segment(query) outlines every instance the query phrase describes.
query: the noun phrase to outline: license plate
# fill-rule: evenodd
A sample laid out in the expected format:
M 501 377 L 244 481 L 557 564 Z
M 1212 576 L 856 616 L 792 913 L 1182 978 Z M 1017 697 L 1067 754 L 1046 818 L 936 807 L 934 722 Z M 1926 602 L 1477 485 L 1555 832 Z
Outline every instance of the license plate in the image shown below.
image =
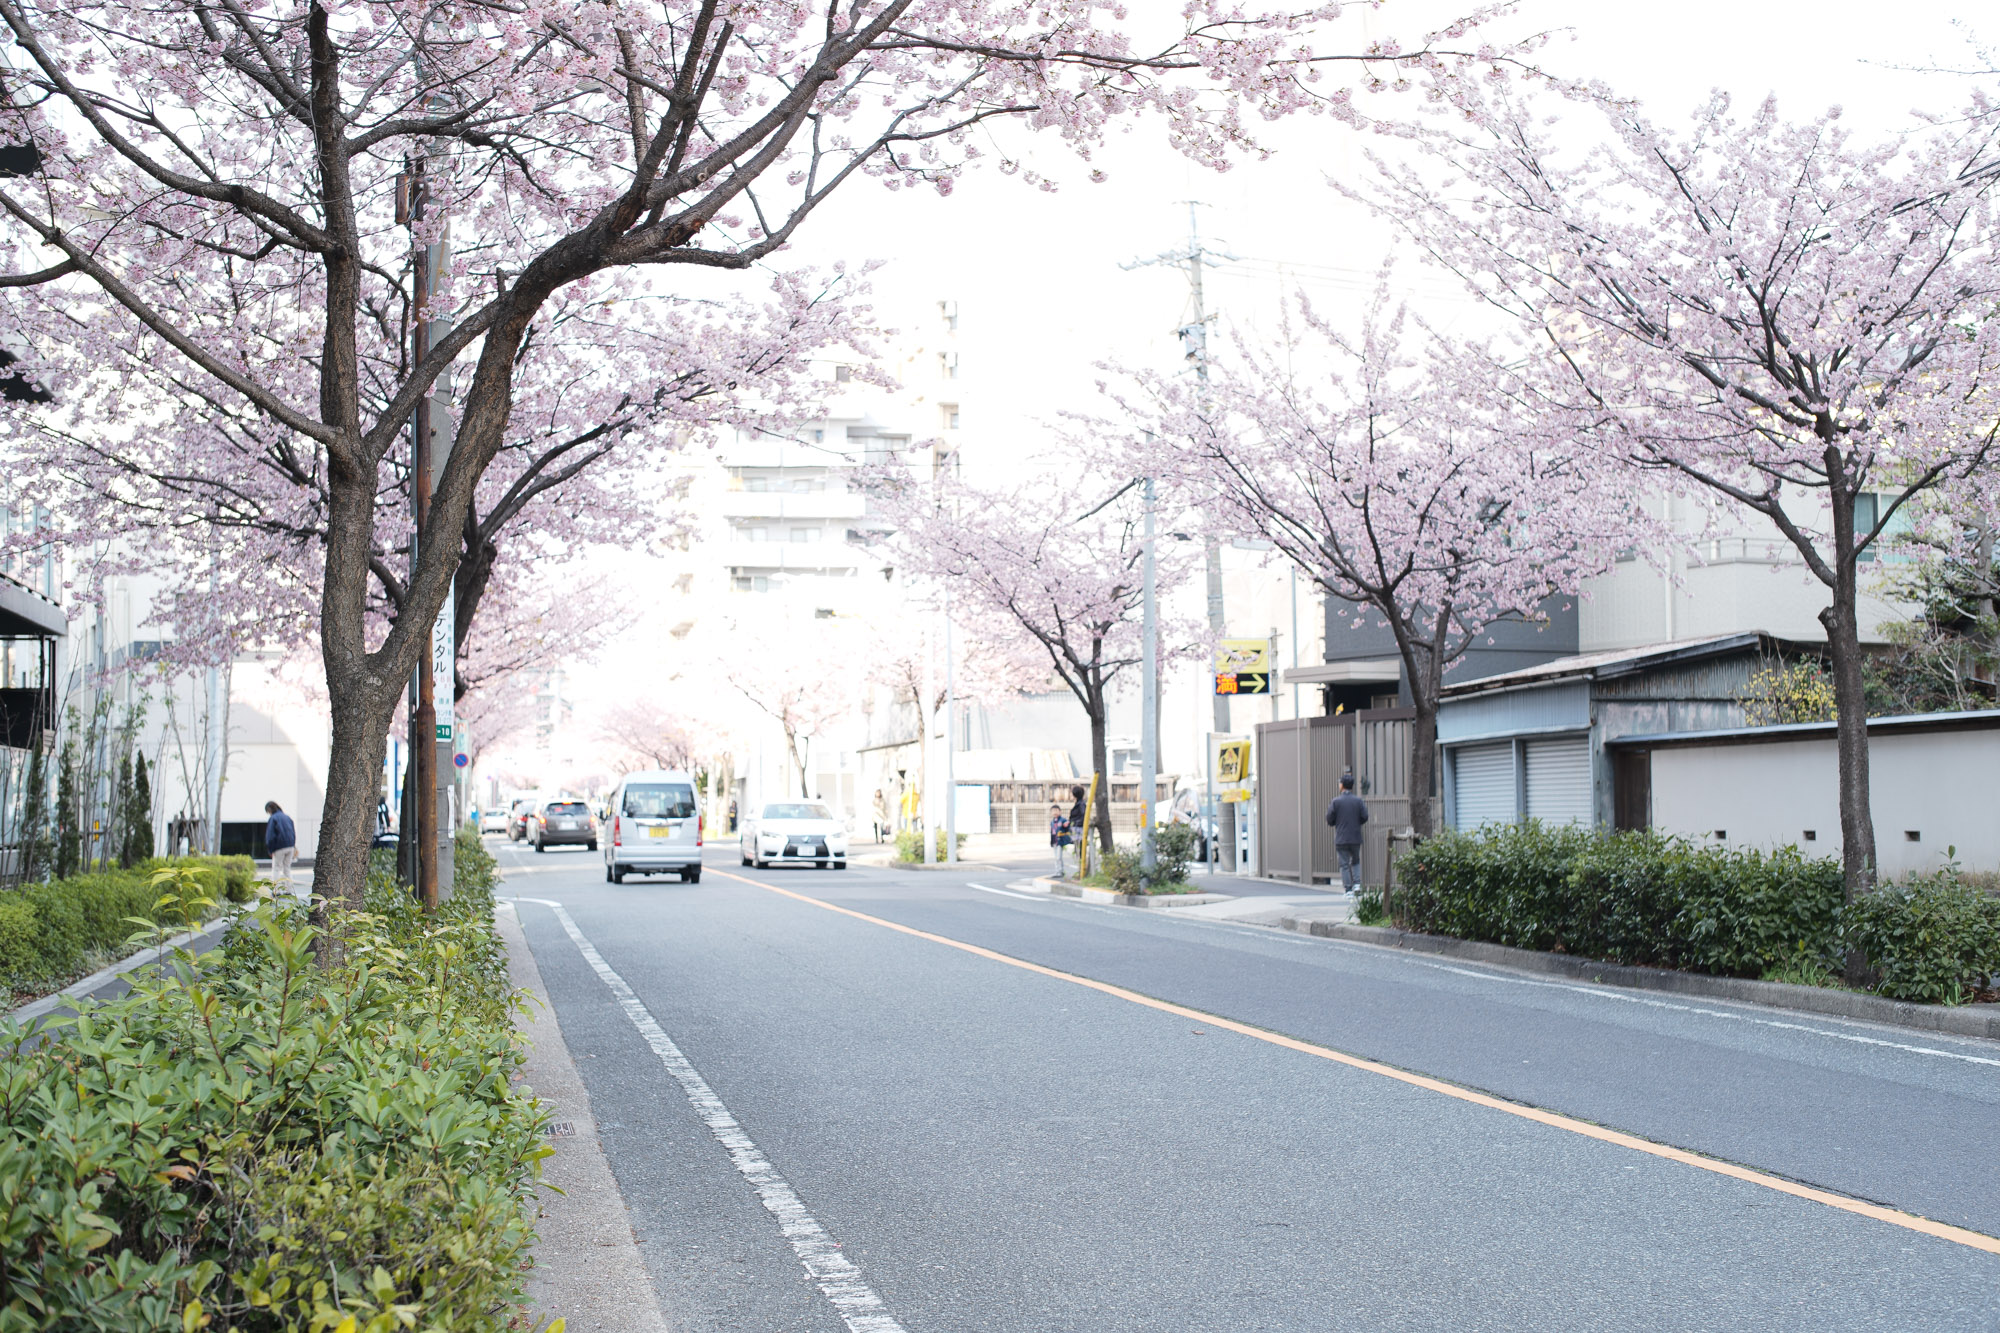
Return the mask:
M 557 827 L 560 829 L 573 829 L 577 826 L 573 820 L 562 819 L 557 821 Z
M 650 838 L 667 838 L 672 835 L 673 829 L 666 827 L 651 827 L 647 829 L 647 836 Z
M 826 849 L 824 844 L 792 844 L 788 849 L 788 855 L 806 855 L 822 857 L 826 856 Z

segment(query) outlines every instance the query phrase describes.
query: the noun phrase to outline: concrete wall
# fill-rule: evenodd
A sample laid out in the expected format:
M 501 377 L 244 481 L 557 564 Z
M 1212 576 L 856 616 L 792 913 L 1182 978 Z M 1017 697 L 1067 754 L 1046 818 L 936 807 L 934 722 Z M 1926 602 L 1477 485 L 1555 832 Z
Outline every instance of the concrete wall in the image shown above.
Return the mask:
M 1651 753 L 1652 823 L 1663 831 L 1714 841 L 1719 830 L 1726 845 L 1764 847 L 1796 844 L 1809 855 L 1838 857 L 1841 853 L 1834 740 L 1830 736 L 1775 743 L 1725 743 L 1657 749 Z M 2000 870 L 2000 818 L 1995 818 L 1994 793 L 2000 789 L 2000 729 L 1878 734 L 1870 738 L 1871 795 L 1880 870 L 1886 877 L 1937 869 L 1953 845 L 1960 864 L 1969 869 Z

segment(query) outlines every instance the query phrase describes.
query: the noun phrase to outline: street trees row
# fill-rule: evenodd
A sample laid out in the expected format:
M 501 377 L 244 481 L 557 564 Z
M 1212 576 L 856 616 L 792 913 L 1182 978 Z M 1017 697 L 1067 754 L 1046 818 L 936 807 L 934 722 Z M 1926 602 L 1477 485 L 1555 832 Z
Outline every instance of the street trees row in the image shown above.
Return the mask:
M 1157 115 L 1190 158 L 1217 165 L 1247 144 L 1252 121 L 1311 109 L 1358 121 L 1345 89 L 1318 85 L 1331 61 L 1393 67 L 1442 88 L 1510 57 L 1468 41 L 1463 22 L 1423 42 L 1327 55 L 1313 35 L 1342 5 L 1261 14 L 1203 2 L 1184 7 L 1156 41 L 1141 39 L 1115 10 L 1078 0 L 1021 9 L 977 0 L 862 0 L 826 9 L 681 0 L 652 8 L 570 2 L 532 8 L 307 1 L 261 7 L 0 0 L 15 52 L 0 103 L 0 132 L 36 149 L 37 174 L 2 187 L 9 333 L 31 374 L 60 347 L 124 385 L 144 366 L 199 403 L 243 413 L 323 468 L 324 546 L 315 617 L 332 716 L 332 746 L 315 883 L 328 896 L 359 901 L 384 733 L 455 578 L 486 474 L 517 433 L 521 367 L 554 304 L 582 308 L 648 290 L 644 274 L 741 272 L 778 254 L 834 191 L 858 177 L 945 191 L 986 152 L 993 122 L 1012 120 L 1084 151 L 1121 115 Z M 454 440 L 389 622 L 374 618 L 383 494 L 413 417 L 436 420 L 447 403 L 458 411 Z M 175 416 L 130 422 L 194 456 L 211 425 L 182 398 Z M 605 345 L 620 384 L 674 382 L 619 336 Z M 450 239 L 454 258 L 434 274 L 422 251 Z M 779 292 L 786 316 L 804 317 L 806 290 Z M 560 439 L 598 423 L 564 419 Z
M 1209 535 L 1265 538 L 1322 588 L 1390 628 L 1416 715 L 1412 822 L 1424 833 L 1436 826 L 1430 769 L 1442 672 L 1500 617 L 1532 619 L 1629 548 L 1659 553 L 1674 536 L 1652 520 L 1646 500 L 1676 493 L 1771 524 L 1828 599 L 1821 614 L 1836 696 L 1844 874 L 1850 897 L 1875 885 L 1859 599 L 1868 562 L 1923 496 L 1941 495 L 1989 570 L 2000 431 L 1996 186 L 2000 186 L 2000 114 L 1985 102 L 1875 143 L 1858 143 L 1833 114 L 1793 124 L 1767 102 L 1741 122 L 1718 95 L 1679 134 L 1657 127 L 1626 102 L 1572 87 L 1560 118 L 1513 86 L 1453 86 L 1438 118 L 1412 133 L 1417 151 L 1342 189 L 1383 214 L 1499 317 L 1491 341 L 1441 338 L 1378 299 L 1355 334 L 1300 306 L 1277 346 L 1243 344 L 1200 379 L 1140 374 L 1111 393 L 1121 413 L 1093 431 L 1126 436 L 1125 471 L 1158 476 Z M 1129 549 L 1030 500 L 983 497 L 956 523 L 912 515 L 907 526 L 929 572 L 975 594 L 1046 642 L 1060 662 L 1073 641 L 1063 619 L 1037 607 L 1083 564 L 1102 580 L 1082 643 L 1119 643 L 1113 656 L 1074 655 L 1067 665 L 1095 724 L 1101 694 L 1091 673 L 1132 659 Z M 1587 151 L 1562 148 L 1593 122 L 1604 131 Z

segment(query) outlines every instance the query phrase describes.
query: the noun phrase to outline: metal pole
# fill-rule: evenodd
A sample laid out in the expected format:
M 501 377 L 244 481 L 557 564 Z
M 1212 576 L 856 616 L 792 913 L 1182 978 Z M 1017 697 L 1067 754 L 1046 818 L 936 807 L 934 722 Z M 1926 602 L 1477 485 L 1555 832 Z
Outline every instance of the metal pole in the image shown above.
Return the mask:
M 932 726 L 933 720 L 932 628 L 928 623 L 925 629 L 921 688 L 922 694 L 918 709 L 920 733 L 920 817 L 924 864 L 934 866 L 937 862 L 937 852 L 932 790 L 928 781 L 928 767 L 933 744 Z
M 1142 577 L 1142 705 L 1140 797 L 1141 857 L 1141 878 L 1150 885 L 1158 865 L 1154 809 L 1157 793 L 1158 743 L 1157 610 L 1156 599 L 1154 478 L 1148 477 L 1144 483 L 1144 535 Z
M 956 803 L 955 758 L 957 723 L 955 692 L 955 668 L 950 596 L 948 590 L 945 597 L 944 624 L 946 676 L 945 693 L 946 758 L 945 805 L 945 857 L 947 864 L 955 865 L 958 861 L 955 811 Z

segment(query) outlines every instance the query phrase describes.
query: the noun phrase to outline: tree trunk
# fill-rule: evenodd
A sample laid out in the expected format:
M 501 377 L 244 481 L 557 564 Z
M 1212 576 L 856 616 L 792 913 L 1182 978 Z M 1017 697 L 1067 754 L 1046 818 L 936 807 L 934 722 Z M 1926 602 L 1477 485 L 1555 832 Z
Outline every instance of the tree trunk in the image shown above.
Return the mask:
M 1108 855 L 1114 848 L 1109 790 L 1110 776 L 1108 765 L 1108 734 L 1107 707 L 1103 690 L 1099 687 L 1091 692 L 1088 707 L 1091 736 L 1091 754 L 1093 769 L 1098 778 L 1094 808 L 1087 816 L 1097 829 L 1101 852 Z
M 1836 733 L 1845 896 L 1851 902 L 1874 890 L 1876 879 L 1876 847 L 1870 799 L 1869 755 L 1862 652 L 1856 623 L 1855 590 L 1850 564 L 1846 565 L 1832 605 L 1819 614 L 1827 633 L 1837 712 Z
M 1437 832 L 1440 824 L 1436 792 L 1438 697 L 1435 691 L 1412 689 L 1415 717 L 1412 723 L 1409 777 L 1410 826 L 1418 837 L 1429 837 Z
M 371 682 L 330 682 L 333 726 L 322 820 L 315 852 L 313 921 L 324 926 L 326 902 L 336 900 L 357 908 L 365 891 L 373 819 L 379 791 L 390 709 L 365 697 Z

